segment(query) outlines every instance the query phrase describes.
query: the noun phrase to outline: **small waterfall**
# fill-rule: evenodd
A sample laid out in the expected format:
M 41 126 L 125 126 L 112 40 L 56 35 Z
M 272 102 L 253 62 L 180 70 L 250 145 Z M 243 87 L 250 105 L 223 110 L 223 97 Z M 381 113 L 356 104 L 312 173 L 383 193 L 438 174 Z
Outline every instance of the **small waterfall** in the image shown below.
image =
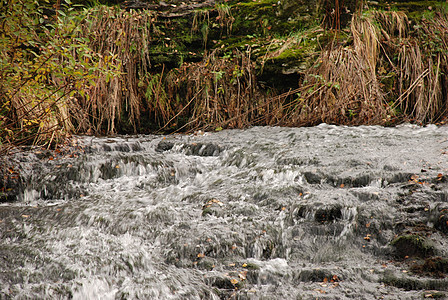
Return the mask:
M 420 127 L 406 125 L 390 129 L 374 126 L 347 127 L 322 124 L 311 128 L 254 127 L 246 130 L 228 130 L 200 135 L 97 137 L 78 137 L 80 146 L 76 153 L 55 155 L 13 154 L 9 159 L 20 163 L 22 185 L 17 187 L 16 201 L 0 203 L 0 299 L 48 298 L 71 299 L 295 299 L 299 296 L 303 299 L 377 299 L 385 296 L 396 299 L 419 299 L 427 295 L 448 295 L 448 284 L 445 279 L 448 263 L 447 214 L 448 163 L 445 152 L 448 147 L 448 127 Z

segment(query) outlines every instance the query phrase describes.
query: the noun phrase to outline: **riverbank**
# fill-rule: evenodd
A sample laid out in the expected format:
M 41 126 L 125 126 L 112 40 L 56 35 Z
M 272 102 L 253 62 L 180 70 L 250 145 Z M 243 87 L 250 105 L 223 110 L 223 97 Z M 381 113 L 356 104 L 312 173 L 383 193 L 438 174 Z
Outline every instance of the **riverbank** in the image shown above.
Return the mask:
M 70 134 L 110 135 L 114 134 L 192 132 L 196 130 L 217 130 L 262 125 L 297 126 L 312 126 L 322 123 L 352 125 L 375 125 L 391 126 L 404 122 L 423 124 L 445 122 L 447 111 L 448 38 L 447 33 L 448 21 L 445 2 L 437 1 L 387 3 L 383 1 L 357 3 L 350 1 L 340 8 L 332 1 L 303 2 L 266 0 L 246 1 L 203 1 L 187 4 L 177 1 L 159 2 L 125 2 L 113 7 L 101 5 L 81 9 L 68 1 L 57 9 L 37 9 L 32 2 L 21 0 L 27 9 L 19 10 L 13 5 L 6 8 L 10 17 L 5 24 L 5 37 L 3 41 L 1 78 L 0 142 L 2 146 L 35 144 L 54 148 Z

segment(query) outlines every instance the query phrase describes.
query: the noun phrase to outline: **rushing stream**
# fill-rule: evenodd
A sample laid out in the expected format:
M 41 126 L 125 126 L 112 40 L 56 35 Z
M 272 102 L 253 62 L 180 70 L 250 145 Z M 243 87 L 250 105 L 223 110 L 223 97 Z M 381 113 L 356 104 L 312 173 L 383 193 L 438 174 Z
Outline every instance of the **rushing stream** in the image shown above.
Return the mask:
M 257 127 L 246 130 L 224 130 L 220 132 L 191 135 L 115 137 L 111 138 L 79 137 L 80 149 L 75 155 L 50 156 L 40 153 L 18 153 L 7 159 L 19 162 L 24 183 L 16 201 L 0 203 L 0 299 L 331 299 L 414 299 L 448 297 L 448 280 L 444 277 L 448 272 L 448 127 L 419 127 L 407 125 L 394 128 L 372 127 L 339 127 L 324 124 L 313 128 L 283 128 Z

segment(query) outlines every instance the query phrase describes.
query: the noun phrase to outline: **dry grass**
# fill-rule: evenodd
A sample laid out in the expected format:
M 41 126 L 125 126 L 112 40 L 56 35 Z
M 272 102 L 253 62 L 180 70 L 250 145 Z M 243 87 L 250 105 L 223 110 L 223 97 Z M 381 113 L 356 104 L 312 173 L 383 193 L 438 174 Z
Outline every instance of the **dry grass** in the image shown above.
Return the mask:
M 8 125 L 19 129 L 11 134 L 6 128 L 2 133 L 3 141 L 22 140 L 28 143 L 51 143 L 61 138 L 65 132 L 106 134 L 116 133 L 125 124 L 135 132 L 142 131 L 141 121 L 143 113 L 153 127 L 163 131 L 232 128 L 242 128 L 253 125 L 310 126 L 323 123 L 355 125 L 368 124 L 390 124 L 401 121 L 438 122 L 447 115 L 448 71 L 448 18 L 446 13 L 435 13 L 433 18 L 423 21 L 417 31 L 410 35 L 409 21 L 404 13 L 371 11 L 354 15 L 350 27 L 353 42 L 349 44 L 333 43 L 322 52 L 315 65 L 304 72 L 300 88 L 269 98 L 258 88 L 250 49 L 244 52 L 235 51 L 231 56 L 225 57 L 217 50 L 205 55 L 201 62 L 185 63 L 178 68 L 156 72 L 152 69 L 150 57 L 160 38 L 156 15 L 149 11 L 127 11 L 100 6 L 89 12 L 80 24 L 77 39 L 82 39 L 97 57 L 91 80 L 78 87 L 74 86 L 73 78 L 51 77 L 51 72 L 45 71 L 39 80 L 34 73 L 20 86 L 7 90 L 2 82 L 0 90 L 8 94 L 12 109 L 1 116 L 0 122 L 11 121 Z M 192 31 L 202 30 L 204 45 L 207 44 L 210 14 L 208 10 L 194 14 Z M 227 6 L 216 7 L 221 28 L 226 28 L 229 35 L 234 20 Z M 299 41 L 289 38 L 274 54 L 268 51 L 262 63 L 271 56 L 277 56 Z M 67 56 L 52 54 L 47 59 L 64 66 Z M 81 57 L 75 50 L 71 56 L 78 61 L 90 60 L 87 56 Z M 384 83 L 386 78 L 394 79 L 389 85 Z M 51 89 L 35 88 L 51 84 Z
M 96 76 L 97 78 L 84 96 L 79 95 L 72 102 L 76 111 L 72 112 L 77 122 L 79 131 L 84 132 L 91 131 L 95 133 L 111 134 L 116 132 L 116 123 L 120 121 L 122 116 L 127 116 L 127 120 L 136 132 L 140 114 L 143 98 L 139 90 L 139 78 L 143 78 L 151 65 L 149 57 L 149 46 L 155 30 L 153 26 L 156 17 L 149 11 L 136 12 L 132 10 L 128 12 L 114 8 L 101 6 L 89 16 L 81 26 L 85 35 L 90 41 L 89 46 L 101 56 L 106 58 L 106 62 L 119 67 L 121 75 L 113 78 L 108 78 L 104 76 Z M 75 112 L 81 110 L 81 114 Z
M 448 20 L 446 15 L 437 14 L 435 18 L 427 22 L 422 28 L 422 33 L 425 43 L 437 42 L 433 48 L 429 45 L 421 47 L 419 41 L 410 41 L 402 45 L 399 50 L 399 66 L 401 70 L 399 81 L 400 88 L 404 89 L 395 104 L 397 107 L 401 108 L 403 112 L 411 118 L 423 123 L 439 121 L 446 113 L 446 105 L 448 98 L 446 86 L 447 81 L 448 59 L 448 36 L 447 32 L 448 26 Z
M 367 18 L 354 16 L 351 26 L 351 30 L 354 42 L 351 47 L 341 46 L 331 47 L 323 51 L 316 64 L 306 72 L 301 90 L 297 95 L 297 99 L 289 103 L 289 118 L 285 118 L 284 124 L 292 126 L 309 126 L 323 123 L 355 125 L 368 124 L 381 124 L 387 121 L 388 110 L 385 104 L 384 94 L 377 79 L 376 70 L 379 48 L 378 33 L 373 23 Z
M 439 13 L 433 18 L 423 23 L 417 37 L 410 37 L 407 16 L 401 12 L 384 12 L 372 11 L 364 15 L 354 15 L 350 26 L 353 45 L 333 47 L 323 51 L 316 65 L 306 72 L 297 99 L 285 105 L 284 117 L 281 124 L 297 126 L 309 126 L 323 122 L 337 124 L 355 125 L 366 124 L 390 124 L 402 121 L 412 121 L 422 124 L 439 121 L 447 114 L 447 79 L 445 74 L 448 69 L 448 20 L 446 14 Z M 386 86 L 380 81 L 387 76 L 395 78 L 392 86 Z M 425 43 L 433 46 L 421 48 Z M 393 99 L 390 104 L 386 99 Z
M 259 104 L 257 100 L 262 99 L 257 91 L 256 80 L 254 72 L 254 65 L 249 56 L 243 53 L 235 53 L 234 58 L 226 58 L 218 57 L 217 52 L 213 51 L 199 63 L 186 64 L 168 74 L 167 83 L 168 94 L 171 99 L 186 99 L 188 107 L 181 107 L 183 115 L 188 117 L 188 122 L 185 126 L 189 129 L 198 128 L 213 129 L 222 125 L 229 128 L 242 128 L 252 124 L 258 113 L 257 108 Z

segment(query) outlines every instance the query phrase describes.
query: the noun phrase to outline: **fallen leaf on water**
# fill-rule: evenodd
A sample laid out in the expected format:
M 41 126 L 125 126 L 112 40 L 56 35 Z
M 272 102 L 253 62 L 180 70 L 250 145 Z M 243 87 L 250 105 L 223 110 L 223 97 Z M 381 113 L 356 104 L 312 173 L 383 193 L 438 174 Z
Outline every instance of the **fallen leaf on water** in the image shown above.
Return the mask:
M 246 280 L 246 273 L 245 275 L 242 271 L 238 276 L 239 276 L 240 280 Z M 247 274 L 247 271 L 246 272 Z
M 334 282 L 332 286 L 329 288 L 334 288 L 339 286 L 339 282 Z

